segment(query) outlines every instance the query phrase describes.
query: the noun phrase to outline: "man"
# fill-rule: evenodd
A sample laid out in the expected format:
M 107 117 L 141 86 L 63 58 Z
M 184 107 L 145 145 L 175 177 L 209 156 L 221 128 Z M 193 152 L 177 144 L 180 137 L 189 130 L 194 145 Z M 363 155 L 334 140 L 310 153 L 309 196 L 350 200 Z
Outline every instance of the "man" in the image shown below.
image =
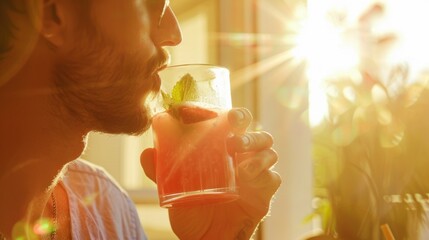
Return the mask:
M 181 40 L 180 28 L 167 0 L 2 0 L 0 6 L 0 238 L 12 239 L 16 237 L 58 239 L 145 239 L 129 198 L 107 174 L 95 166 L 77 159 L 84 150 L 86 136 L 91 131 L 114 133 L 141 134 L 150 126 L 150 117 L 146 104 L 151 93 L 159 91 L 160 82 L 157 72 L 166 66 L 168 58 L 162 47 L 178 45 Z M 277 162 L 277 155 L 272 148 L 272 137 L 266 132 L 245 132 L 252 118 L 246 109 L 232 109 L 228 115 L 236 136 L 229 142 L 237 152 L 251 152 L 243 157 L 238 165 L 240 189 L 240 199 L 232 203 L 169 210 L 172 228 L 179 239 L 249 239 L 262 218 L 268 213 L 271 199 L 281 182 L 280 177 L 270 169 Z M 141 155 L 141 162 L 147 176 L 154 180 L 154 149 L 146 149 Z M 46 219 L 53 219 L 51 226 L 44 224 Z

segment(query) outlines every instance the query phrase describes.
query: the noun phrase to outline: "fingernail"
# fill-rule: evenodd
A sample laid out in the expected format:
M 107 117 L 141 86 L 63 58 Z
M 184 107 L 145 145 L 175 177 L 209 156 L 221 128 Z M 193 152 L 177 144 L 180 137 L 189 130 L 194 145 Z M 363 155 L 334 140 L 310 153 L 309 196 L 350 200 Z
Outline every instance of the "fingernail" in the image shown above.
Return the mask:
M 230 120 L 231 120 L 237 124 L 237 125 L 241 125 L 243 124 L 245 119 L 245 115 L 243 111 L 239 109 L 237 109 L 232 111 L 232 115 Z
M 245 115 L 243 111 L 241 110 L 237 110 L 236 113 L 237 121 L 241 122 L 244 121 L 245 117 Z
M 250 139 L 247 135 L 243 135 L 242 137 L 241 135 L 241 142 L 244 149 L 248 149 L 250 145 L 251 140 Z

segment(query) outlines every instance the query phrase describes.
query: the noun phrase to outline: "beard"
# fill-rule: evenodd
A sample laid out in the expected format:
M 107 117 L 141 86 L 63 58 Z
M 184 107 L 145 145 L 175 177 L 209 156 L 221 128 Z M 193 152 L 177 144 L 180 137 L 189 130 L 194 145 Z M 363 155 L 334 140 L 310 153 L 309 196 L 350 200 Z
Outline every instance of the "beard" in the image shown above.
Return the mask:
M 71 118 L 84 126 L 87 131 L 96 131 L 114 134 L 122 133 L 136 135 L 141 134 L 149 128 L 151 120 L 151 112 L 148 106 L 149 97 L 156 94 L 160 87 L 160 80 L 156 72 L 167 63 L 169 57 L 166 51 L 160 48 L 156 48 L 156 54 L 150 57 L 144 50 L 129 52 L 118 51 L 116 45 L 108 42 L 106 38 L 99 34 L 86 38 L 88 42 L 79 44 L 75 49 L 61 58 L 55 69 L 55 86 L 58 92 L 55 102 L 59 103 L 66 113 L 61 115 Z

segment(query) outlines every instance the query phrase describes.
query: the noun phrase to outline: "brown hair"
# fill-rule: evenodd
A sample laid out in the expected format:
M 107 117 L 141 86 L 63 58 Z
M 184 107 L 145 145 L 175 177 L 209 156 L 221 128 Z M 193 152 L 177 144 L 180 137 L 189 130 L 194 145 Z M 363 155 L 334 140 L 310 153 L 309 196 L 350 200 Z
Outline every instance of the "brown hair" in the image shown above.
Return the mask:
M 13 33 L 16 28 L 10 17 L 11 11 L 25 15 L 26 13 L 25 1 L 7 0 L 1 0 L 0 3 L 0 56 L 7 52 L 11 47 L 10 43 L 13 38 Z

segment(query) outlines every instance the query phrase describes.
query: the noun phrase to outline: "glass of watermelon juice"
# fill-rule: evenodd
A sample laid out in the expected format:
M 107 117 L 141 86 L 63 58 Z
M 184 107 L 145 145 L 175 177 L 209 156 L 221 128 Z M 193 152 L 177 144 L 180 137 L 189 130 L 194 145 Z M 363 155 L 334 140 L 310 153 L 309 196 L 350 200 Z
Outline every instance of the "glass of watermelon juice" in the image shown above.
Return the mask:
M 163 111 L 155 114 L 152 120 L 152 127 L 154 135 L 154 144 L 156 151 L 156 178 L 160 205 L 167 208 L 176 207 L 181 207 L 210 204 L 232 201 L 238 198 L 238 191 L 236 183 L 236 171 L 234 159 L 228 152 L 226 146 L 226 140 L 231 134 L 227 119 L 227 113 L 231 106 L 230 86 L 228 69 L 222 67 L 207 65 L 181 65 L 169 67 L 159 73 L 161 80 L 161 94 L 163 101 Z

